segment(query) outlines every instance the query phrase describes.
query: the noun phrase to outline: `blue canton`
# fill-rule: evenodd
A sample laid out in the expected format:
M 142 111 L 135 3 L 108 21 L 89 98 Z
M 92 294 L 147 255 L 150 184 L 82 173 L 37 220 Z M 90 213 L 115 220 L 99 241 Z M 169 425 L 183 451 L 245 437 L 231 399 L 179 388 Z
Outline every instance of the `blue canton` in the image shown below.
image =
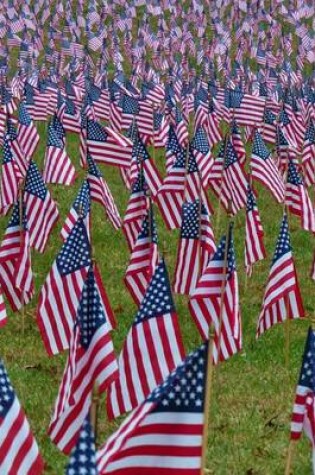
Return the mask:
M 0 360 L 0 419 L 4 419 L 11 407 L 14 401 L 15 397 L 15 393 L 2 360 Z
M 157 387 L 145 401 L 157 404 L 151 413 L 166 412 L 179 412 L 202 413 L 204 409 L 206 382 L 208 345 L 206 342 L 198 349 L 188 355 L 182 363 L 178 365 L 176 369 L 166 378 L 165 382 Z
M 179 143 L 175 132 L 173 126 L 170 126 L 169 129 L 168 135 L 167 150 L 172 152 L 176 154 L 180 152 L 182 149 L 182 148 Z
M 123 95 L 121 99 L 120 104 L 119 104 L 122 108 L 123 113 L 135 115 L 139 114 L 140 110 L 140 107 L 137 99 L 126 95 Z
M 307 141 L 311 144 L 315 144 L 315 127 L 313 123 L 312 121 L 306 131 L 305 136 L 305 141 Z
M 260 133 L 256 130 L 254 140 L 252 151 L 252 155 L 254 155 L 264 160 L 268 159 L 270 155 L 270 152 L 266 146 L 264 141 Z
M 276 119 L 276 115 L 270 110 L 271 109 L 265 108 L 263 121 L 267 124 L 272 125 L 273 125 Z
M 58 134 L 55 128 L 54 127 L 52 122 L 51 122 L 48 127 L 47 146 L 48 147 L 54 147 L 58 148 L 63 149 L 63 142 L 58 136 Z
M 207 154 L 210 150 L 210 149 L 206 134 L 202 127 L 198 127 L 198 128 L 192 141 L 192 147 L 199 151 L 200 153 Z
M 183 204 L 182 211 L 182 219 L 181 234 L 181 238 L 188 239 L 199 239 L 199 226 L 200 204 L 198 199 L 193 202 L 187 202 Z
M 62 276 L 70 274 L 84 267 L 91 265 L 91 252 L 88 234 L 82 218 L 77 221 L 67 239 L 63 245 L 60 252 L 57 257 L 56 260 L 57 267 L 59 272 Z
M 100 124 L 93 120 L 88 120 L 87 123 L 87 138 L 90 140 L 102 142 L 106 142 L 107 140 L 107 134 L 103 127 Z
M 291 252 L 292 248 L 291 249 L 289 230 L 287 216 L 288 215 L 284 214 L 276 246 L 276 249 L 273 258 L 272 265 L 285 254 L 289 252 Z
M 157 267 L 141 304 L 138 312 L 135 318 L 134 325 L 138 324 L 150 318 L 158 317 L 159 315 L 163 315 L 167 313 L 175 312 L 175 308 L 171 292 L 171 289 L 169 279 L 164 260 L 162 260 Z
M 95 279 L 93 267 L 91 265 L 83 289 L 77 313 L 77 321 L 80 331 L 80 344 L 86 349 L 88 348 L 95 333 L 100 327 L 106 323 L 106 317 L 103 306 Z
M 315 334 L 313 329 L 309 326 L 308 334 L 305 346 L 302 364 L 299 380 L 299 385 L 308 388 L 315 393 Z
M 95 440 L 92 428 L 88 416 L 83 423 L 77 443 L 72 452 L 70 458 L 69 463 L 66 470 L 66 475 L 98 475 L 98 472 L 96 460 L 96 453 Z
M 44 201 L 47 193 L 47 189 L 42 177 L 35 162 L 32 160 L 27 171 L 25 182 L 25 186 L 24 191 L 34 195 Z
M 73 205 L 74 209 L 76 210 L 78 214 L 85 218 L 90 211 L 90 188 L 89 184 L 87 180 L 84 180 L 76 198 Z
M 278 125 L 277 129 L 277 133 L 276 142 L 277 147 L 279 147 L 288 146 L 289 144 L 282 131 L 280 127 Z
M 88 172 L 88 173 L 98 178 L 102 178 L 102 174 L 101 174 L 100 170 L 93 159 L 89 153 L 87 154 Z
M 9 163 L 13 161 L 13 157 L 10 144 L 9 136 L 6 136 L 4 141 L 3 148 L 3 158 L 2 163 L 5 164 Z
M 257 205 L 254 193 L 249 184 L 248 186 L 247 191 L 247 195 L 246 212 L 248 213 L 254 211 Z
M 303 181 L 301 177 L 298 172 L 296 165 L 294 164 L 292 160 L 289 160 L 287 182 L 294 185 L 303 185 Z

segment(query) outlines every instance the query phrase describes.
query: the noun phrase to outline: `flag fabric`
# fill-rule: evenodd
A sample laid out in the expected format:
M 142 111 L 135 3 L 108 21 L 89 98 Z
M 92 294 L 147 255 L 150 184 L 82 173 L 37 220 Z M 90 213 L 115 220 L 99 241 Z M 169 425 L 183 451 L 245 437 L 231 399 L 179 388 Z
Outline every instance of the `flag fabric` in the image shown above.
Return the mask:
M 70 457 L 69 462 L 66 469 L 65 475 L 74 475 L 79 474 L 98 475 L 99 473 L 97 468 L 96 457 L 96 450 L 94 433 L 88 416 L 84 421 L 80 430 L 80 434 L 75 446 L 72 451 Z
M 19 179 L 20 175 L 17 163 L 15 161 L 11 150 L 10 141 L 7 135 L 4 140 L 3 149 L 3 154 L 1 175 L 0 184 L 0 189 L 1 209 L 6 208 L 10 206 L 16 202 L 18 198 L 19 190 Z
M 132 188 L 128 203 L 123 222 L 123 231 L 127 241 L 130 250 L 131 252 L 136 241 L 141 230 L 142 223 L 147 211 L 147 199 L 146 195 L 147 185 L 146 186 L 143 170 L 139 169 L 138 176 L 134 182 Z
M 263 239 L 264 237 L 264 233 L 256 200 L 254 192 L 250 185 L 248 183 L 246 212 L 245 233 L 245 267 L 247 275 L 251 276 L 252 270 L 252 266 L 257 262 L 264 259 L 266 256 L 266 252 Z
M 40 139 L 39 135 L 35 126 L 27 110 L 27 108 L 24 102 L 20 102 L 18 110 L 18 141 L 28 161 L 32 158 L 39 143 Z
M 199 277 L 205 267 L 208 263 L 209 258 L 214 254 L 215 250 L 214 236 L 207 211 L 200 203 L 200 199 L 193 202 L 185 202 L 182 211 L 182 221 L 181 232 L 177 254 L 173 289 L 175 293 L 186 295 L 191 295 L 196 286 Z M 207 248 L 207 253 L 204 252 L 205 245 Z M 207 234 L 207 240 L 204 239 Z
M 59 136 L 58 131 L 55 127 L 52 121 L 48 126 L 48 134 L 45 158 L 44 165 L 43 178 L 46 183 L 59 184 L 69 186 L 74 183 L 76 176 L 75 169 L 71 161 L 66 152 L 64 142 L 64 133 L 62 133 L 62 138 Z
M 211 149 L 205 132 L 202 127 L 197 127 L 191 146 L 192 148 L 192 153 L 194 154 L 200 174 L 202 182 L 203 187 L 206 189 L 208 185 L 210 171 L 212 167 L 214 160 L 211 153 Z
M 28 421 L 12 386 L 3 362 L 0 359 L 0 428 L 1 432 L 0 449 L 0 472 L 5 475 L 23 474 L 28 475 L 39 475 L 43 473 L 44 467 L 44 463 L 39 451 L 37 443 L 31 431 Z
M 189 354 L 165 380 L 163 384 L 159 385 L 128 417 L 115 432 L 97 452 L 97 465 L 100 474 L 112 473 L 114 475 L 125 473 L 132 475 L 157 475 L 161 473 L 166 473 L 172 475 L 199 475 L 201 470 L 205 404 L 207 364 L 207 343 Z
M 12 119 L 7 119 L 7 136 L 9 140 L 10 147 L 14 160 L 17 165 L 17 177 L 20 179 L 24 178 L 28 167 L 28 162 L 25 155 L 24 151 L 22 149 L 18 140 L 18 135 L 14 124 Z
M 250 166 L 251 164 L 252 176 L 253 180 L 257 180 L 268 189 L 277 201 L 279 203 L 283 203 L 284 199 L 284 184 L 275 163 L 271 156 L 271 152 L 267 148 L 259 131 L 256 129 L 253 145 Z
M 73 227 L 81 216 L 84 221 L 89 237 L 90 235 L 90 208 L 91 204 L 90 191 L 90 187 L 89 183 L 86 178 L 82 184 L 79 190 L 76 198 L 67 216 L 63 226 L 60 233 L 62 239 L 65 241 L 70 233 Z
M 87 157 L 88 169 L 88 173 L 87 178 L 89 185 L 90 189 L 90 193 L 91 199 L 99 203 L 103 206 L 107 216 L 113 226 L 117 231 L 121 226 L 121 220 L 119 212 L 109 187 L 106 182 L 103 178 L 98 166 L 97 166 L 92 157 L 88 153 Z
M 132 153 L 132 147 L 126 137 L 123 142 L 119 143 L 119 140 L 122 136 L 116 132 L 114 136 L 114 130 L 110 135 L 108 127 L 107 130 L 95 121 L 88 119 L 87 122 L 87 142 L 88 150 L 92 157 L 96 162 L 105 163 L 109 165 L 118 166 L 124 168 L 130 168 L 131 157 Z M 115 140 L 116 135 L 119 139 Z
M 91 262 L 91 252 L 88 232 L 83 218 L 81 216 L 73 227 L 53 264 L 39 295 L 39 300 L 37 310 L 37 321 L 46 350 L 50 356 L 69 348 L 75 316 L 76 316 L 83 288 Z
M 307 187 L 309 187 L 315 184 L 315 128 L 314 121 L 310 121 L 309 125 L 306 130 L 304 144 L 302 154 L 302 166 L 305 183 Z
M 139 306 L 143 299 L 152 276 L 158 263 L 158 246 L 157 231 L 153 212 L 152 203 L 151 203 L 143 220 L 141 229 L 133 248 L 127 270 L 124 279 L 125 284 L 129 291 L 135 303 Z
M 276 248 L 270 270 L 267 284 L 263 300 L 262 308 L 258 320 L 256 337 L 258 337 L 275 324 L 280 323 L 287 319 L 294 319 L 304 317 L 304 309 L 299 287 L 292 253 L 287 216 L 286 213 L 283 217 L 277 243 Z
M 314 474 L 315 463 L 314 465 L 315 457 L 315 399 L 314 366 L 315 344 L 315 336 L 314 331 L 310 326 L 308 332 L 306 341 L 298 385 L 297 385 L 291 423 L 291 431 L 290 438 L 295 441 L 301 438 L 302 430 L 310 441 L 312 446 L 313 472 Z
M 296 166 L 293 161 L 289 158 L 287 178 L 287 181 L 285 189 L 285 204 L 288 211 L 300 217 L 302 229 L 315 233 L 315 220 L 314 209 L 307 190 L 299 174 Z
M 201 335 L 205 340 L 209 338 L 209 326 L 213 323 L 215 332 L 214 343 L 214 361 L 216 364 L 220 360 L 226 360 L 242 349 L 242 338 L 239 302 L 239 298 L 238 279 L 236 269 L 234 246 L 231 223 L 229 230 L 228 238 L 223 236 L 217 249 L 213 257 L 209 262 L 204 272 L 201 276 L 198 282 L 195 290 L 192 294 L 189 303 L 189 309 Z M 225 264 L 225 255 L 228 261 Z
M 68 360 L 65 368 L 49 430 L 50 437 L 60 450 L 68 454 L 76 443 L 81 427 L 89 413 L 91 407 L 93 387 L 97 383 L 99 395 L 104 393 L 108 387 L 118 377 L 118 367 L 110 334 L 112 317 L 108 317 L 112 312 L 106 295 L 106 301 L 104 302 L 99 290 L 93 266 L 92 264 L 85 280 L 70 339 L 70 347 Z
M 313 329 L 309 327 L 304 350 L 300 375 L 296 391 L 295 399 L 292 416 L 291 427 L 291 439 L 298 440 L 301 436 L 303 429 L 314 446 L 315 435 L 314 428 L 315 428 L 314 411 L 315 381 L 314 377 L 315 339 L 315 334 Z
M 26 211 L 26 218 L 29 231 L 30 242 L 30 246 L 39 252 L 43 253 L 45 249 L 52 230 L 59 218 L 59 213 L 55 202 L 52 198 L 35 163 L 31 160 L 25 179 L 24 192 L 24 202 Z
M 123 346 L 118 362 L 119 370 L 119 378 L 109 388 L 107 399 L 107 410 L 109 418 L 111 419 L 131 410 L 143 402 L 153 389 L 164 380 L 169 373 L 181 362 L 184 356 L 184 350 L 181 337 L 178 319 L 172 297 L 168 275 L 164 261 L 161 261 L 156 268 L 143 300 Z
M 16 203 L 13 209 L 12 215 L 7 227 L 3 240 L 0 247 L 0 283 L 3 291 L 13 311 L 17 311 L 30 302 L 34 294 L 34 289 L 30 255 L 29 238 L 26 219 L 25 218 L 25 210 L 22 211 L 22 216 L 20 216 L 20 204 Z M 1 300 L 0 299 L 0 307 L 3 312 Z M 23 222 L 21 224 L 21 217 Z

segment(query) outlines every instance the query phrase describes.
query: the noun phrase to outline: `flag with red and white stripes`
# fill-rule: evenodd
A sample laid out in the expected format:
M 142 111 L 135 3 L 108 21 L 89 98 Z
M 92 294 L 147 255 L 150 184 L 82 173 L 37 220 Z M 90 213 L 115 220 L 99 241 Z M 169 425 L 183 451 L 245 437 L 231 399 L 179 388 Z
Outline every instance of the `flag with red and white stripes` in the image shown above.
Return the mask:
M 20 206 L 17 202 L 13 208 L 13 212 L 0 247 L 0 283 L 4 293 L 13 311 L 18 311 L 31 300 L 34 294 L 34 287 L 31 266 L 29 239 L 24 209 L 20 217 Z
M 207 354 L 208 348 L 206 343 L 188 355 L 166 379 L 164 383 L 159 385 L 128 417 L 99 450 L 97 454 L 97 467 L 100 475 L 109 473 L 116 475 L 123 473 L 159 475 L 164 472 L 170 475 L 197 475 L 201 474 L 203 437 L 204 432 L 206 395 Z
M 108 185 L 104 179 L 98 167 L 95 163 L 92 157 L 88 153 L 87 157 L 88 169 L 88 173 L 87 178 L 90 188 L 90 195 L 91 199 L 99 203 L 103 206 L 107 216 L 113 226 L 117 231 L 121 226 L 121 220 L 119 212 L 111 192 Z
M 87 143 L 88 151 L 96 162 L 105 163 L 109 165 L 118 166 L 124 168 L 130 168 L 132 152 L 132 145 L 129 139 L 110 129 L 102 127 L 100 124 L 93 120 L 89 119 L 87 121 Z
M 266 146 L 259 131 L 256 129 L 252 151 L 251 162 L 252 178 L 258 181 L 268 189 L 277 201 L 278 203 L 282 203 L 284 200 L 284 190 L 285 192 L 284 184 L 276 165 L 271 156 L 271 153 Z
M 202 182 L 203 187 L 207 188 L 209 180 L 210 173 L 214 160 L 212 156 L 210 146 L 207 137 L 206 133 L 202 127 L 197 127 L 194 137 L 191 144 L 192 149 L 192 153 L 194 154 L 200 174 Z
M 217 249 L 201 277 L 194 292 L 192 293 L 189 304 L 189 309 L 201 335 L 205 340 L 209 338 L 209 325 L 214 325 L 215 336 L 214 339 L 214 361 L 216 364 L 220 360 L 225 360 L 241 350 L 242 346 L 242 335 L 239 302 L 239 298 L 238 279 L 236 269 L 235 256 L 231 224 L 229 230 L 228 238 L 223 236 Z
M 91 264 L 91 252 L 88 232 L 85 225 L 83 217 L 79 217 L 52 266 L 52 267 L 40 292 L 37 310 L 37 321 L 46 350 L 50 356 L 61 352 L 69 347 L 73 326 L 86 277 Z
M 141 229 L 133 248 L 127 270 L 124 278 L 125 284 L 138 307 L 143 299 L 152 276 L 158 263 L 158 249 L 157 232 L 152 205 L 151 203 L 143 220 Z
M 65 150 L 64 139 L 59 136 L 53 122 L 48 125 L 48 135 L 44 165 L 43 178 L 45 183 L 60 184 L 68 186 L 72 185 L 75 181 L 76 175 L 75 169 Z M 64 133 L 61 134 L 64 137 Z
M 295 215 L 300 217 L 302 229 L 315 233 L 315 220 L 314 209 L 307 190 L 299 174 L 296 166 L 293 161 L 289 159 L 286 188 L 285 189 L 285 204 L 290 212 Z
M 305 134 L 305 138 L 304 143 L 302 154 L 302 166 L 305 183 L 306 186 L 309 187 L 315 184 L 315 128 L 314 121 L 311 120 Z
M 32 158 L 39 143 L 40 139 L 39 135 L 35 126 L 27 110 L 26 106 L 24 102 L 20 102 L 18 110 L 18 141 L 24 153 L 25 157 L 28 161 Z
M 181 232 L 177 255 L 173 288 L 175 293 L 186 295 L 191 295 L 196 286 L 199 276 L 207 265 L 209 260 L 214 253 L 216 248 L 212 229 L 208 213 L 204 206 L 200 204 L 200 199 L 193 202 L 184 202 L 182 210 L 182 221 Z
M 309 327 L 307 338 L 305 344 L 304 352 L 299 380 L 296 389 L 295 401 L 294 403 L 291 422 L 291 440 L 296 441 L 300 439 L 303 431 L 310 441 L 313 448 L 313 459 L 314 461 L 315 439 L 315 376 L 314 372 L 315 352 L 315 334 L 313 329 Z
M 26 211 L 26 218 L 29 231 L 30 241 L 30 246 L 40 252 L 44 252 L 47 243 L 51 232 L 59 217 L 59 213 L 55 202 L 52 198 L 34 161 L 31 160 L 25 179 L 24 196 L 24 202 Z
M 111 323 L 113 317 L 108 315 L 113 313 L 105 293 L 105 302 L 100 293 L 92 265 L 88 272 L 80 300 L 71 337 L 69 355 L 55 405 L 55 409 L 49 428 L 49 436 L 63 453 L 69 453 L 75 444 L 82 425 L 89 413 L 91 407 L 93 386 L 97 383 L 99 395 L 104 393 L 108 387 L 118 376 L 118 366 L 110 334 L 112 328 Z
M 281 323 L 288 319 L 295 319 L 304 317 L 304 310 L 292 254 L 287 216 L 284 214 L 273 259 L 263 300 L 262 308 L 259 317 L 257 327 L 257 337 L 261 336 L 263 333 L 277 323 Z
M 164 261 L 161 261 L 155 271 L 141 305 L 126 339 L 118 361 L 119 371 L 119 379 L 110 386 L 107 399 L 107 409 L 108 415 L 111 419 L 133 409 L 143 402 L 148 395 L 155 389 L 182 360 L 184 356 L 184 351 L 177 314 L 173 302 L 167 270 Z
M 257 204 L 254 192 L 249 183 L 248 185 L 247 196 L 245 231 L 245 267 L 247 275 L 251 276 L 253 263 L 254 264 L 260 260 L 263 260 L 266 256 L 265 246 L 263 241 L 264 233 Z
M 44 467 L 44 462 L 40 454 L 37 443 L 32 433 L 24 412 L 12 386 L 3 362 L 0 359 L 0 429 L 1 433 L 0 446 L 0 473 L 5 474 L 39 475 L 43 473 Z
M 146 214 L 147 208 L 147 199 L 146 195 L 147 185 L 146 186 L 143 170 L 139 169 L 138 176 L 134 182 L 132 188 L 131 194 L 128 203 L 123 222 L 123 231 L 125 235 L 130 251 L 132 250 L 140 232 L 143 220 Z
M 81 216 L 83 219 L 89 236 L 90 234 L 90 207 L 91 203 L 90 194 L 90 187 L 86 178 L 82 184 L 79 190 L 76 198 L 66 218 L 63 226 L 60 233 L 61 238 L 65 241 L 70 233 L 73 227 Z
M 19 190 L 19 182 L 20 172 L 17 164 L 13 157 L 11 147 L 11 143 L 7 135 L 4 140 L 3 149 L 3 154 L 0 184 L 0 190 L 1 208 L 6 208 L 10 206 L 16 202 L 18 198 Z

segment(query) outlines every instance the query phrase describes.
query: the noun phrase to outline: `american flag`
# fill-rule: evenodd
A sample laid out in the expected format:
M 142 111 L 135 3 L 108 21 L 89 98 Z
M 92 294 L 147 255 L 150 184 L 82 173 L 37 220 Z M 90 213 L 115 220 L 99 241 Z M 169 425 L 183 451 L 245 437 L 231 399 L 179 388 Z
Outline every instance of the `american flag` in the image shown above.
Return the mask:
M 271 156 L 271 152 L 267 148 L 259 131 L 256 129 L 253 145 L 251 159 L 252 178 L 260 182 L 269 190 L 276 200 L 281 204 L 284 200 L 284 192 L 285 190 L 283 181 L 276 166 L 276 165 Z
M 233 214 L 235 214 L 246 205 L 247 177 L 245 171 L 238 158 L 230 139 L 228 137 L 222 144 L 219 155 L 223 160 L 223 168 L 220 179 L 213 179 L 210 175 L 211 184 L 215 193 L 226 210 L 228 211 L 230 206 Z M 211 172 L 214 173 L 214 167 L 213 165 Z
M 116 474 L 128 471 L 128 473 L 148 473 L 155 475 L 165 472 L 171 475 L 187 474 L 196 475 L 200 474 L 202 459 L 202 448 L 205 418 L 204 417 L 206 393 L 207 355 L 207 345 L 205 344 L 187 356 L 185 360 L 166 378 L 165 382 L 157 387 L 128 417 L 117 430 L 98 451 L 97 456 L 99 474 L 112 473 Z
M 153 145 L 156 148 L 162 148 L 166 146 L 169 129 L 170 126 L 168 121 L 163 113 L 158 111 L 154 111 L 153 114 L 153 125 L 154 127 L 152 139 Z
M 67 239 L 53 264 L 44 284 L 40 292 L 37 313 L 37 320 L 45 347 L 49 355 L 57 354 L 63 350 L 68 349 L 72 333 L 73 323 L 76 316 L 83 288 L 91 263 L 89 235 L 82 217 L 81 216 L 73 227 Z
M 187 152 L 183 149 L 182 149 L 177 155 L 174 163 L 168 174 L 165 178 L 157 196 L 157 202 L 161 213 L 168 228 L 172 230 L 181 227 L 181 210 L 184 199 L 184 195 L 186 175 L 186 158 Z
M 154 199 L 162 185 L 162 180 L 159 172 L 154 162 L 150 156 L 147 150 L 145 145 L 141 139 L 137 131 L 136 130 L 132 154 L 132 160 L 130 176 L 131 181 L 133 182 L 137 175 L 139 169 L 143 169 L 144 176 L 147 184 L 152 194 L 152 196 Z
M 107 411 L 110 418 L 116 417 L 138 406 L 166 377 L 182 360 L 184 356 L 184 352 L 178 320 L 172 297 L 168 275 L 164 261 L 161 261 L 157 267 L 148 288 L 132 326 L 128 334 L 118 361 L 119 371 L 119 379 L 112 384 L 109 390 L 107 400 Z
M 254 192 L 250 184 L 248 184 L 247 195 L 246 213 L 245 234 L 245 266 L 247 275 L 251 275 L 252 271 L 252 267 L 257 261 L 262 260 L 266 257 L 266 253 L 263 240 L 264 233 Z
M 123 230 L 130 250 L 131 252 L 133 248 L 141 229 L 142 223 L 147 211 L 147 199 L 146 195 L 147 185 L 146 186 L 143 170 L 139 169 L 138 176 L 134 182 L 132 188 L 131 194 L 128 203 L 123 222 Z
M 80 124 L 80 116 L 79 112 L 78 112 L 74 102 L 70 98 L 66 98 L 65 101 L 65 106 L 62 123 L 63 123 L 64 128 L 66 131 L 75 133 L 79 134 L 81 129 Z
M 121 220 L 119 212 L 111 192 L 106 182 L 103 178 L 98 166 L 95 163 L 92 157 L 88 153 L 87 157 L 88 169 L 88 173 L 87 178 L 90 188 L 90 193 L 91 199 L 101 204 L 104 208 L 107 216 L 113 226 L 117 231 L 121 226 Z
M 61 184 L 68 186 L 72 185 L 74 183 L 76 176 L 76 171 L 71 161 L 66 152 L 64 142 L 64 138 L 60 138 L 58 135 L 58 130 L 55 129 L 53 122 L 51 122 L 48 127 L 48 134 L 45 158 L 43 176 L 45 183 Z
M 192 153 L 194 154 L 200 174 L 202 182 L 203 187 L 207 188 L 208 184 L 210 171 L 212 167 L 214 160 L 211 153 L 211 149 L 208 141 L 206 133 L 202 127 L 197 127 L 194 137 L 191 144 L 192 149 Z
M 76 198 L 67 216 L 64 224 L 60 233 L 61 236 L 64 242 L 70 233 L 73 227 L 80 217 L 82 217 L 84 221 L 89 236 L 90 234 L 90 207 L 91 203 L 90 194 L 90 187 L 88 181 L 84 180 L 79 190 Z
M 314 372 L 315 354 L 315 334 L 313 329 L 309 327 L 307 338 L 306 340 L 300 375 L 296 391 L 291 423 L 291 440 L 297 441 L 301 436 L 303 430 L 313 446 L 313 459 L 314 461 L 315 441 L 315 376 Z
M 175 112 L 174 110 L 175 120 L 175 131 L 179 142 L 182 147 L 184 148 L 187 146 L 189 137 L 188 128 L 186 121 L 185 121 L 181 112 L 177 105 L 176 107 L 175 105 Z
M 236 154 L 239 160 L 240 164 L 244 166 L 246 159 L 246 152 L 245 148 L 239 128 L 236 121 L 234 120 L 232 121 L 231 130 L 231 142 L 235 151 Z
M 229 230 L 228 238 L 223 236 L 217 249 L 213 257 L 209 262 L 197 285 L 197 286 L 190 299 L 189 306 L 190 312 L 197 326 L 200 333 L 205 340 L 209 338 L 209 329 L 210 323 L 214 325 L 215 334 L 214 341 L 214 362 L 216 363 L 220 360 L 225 360 L 241 350 L 242 346 L 242 339 L 240 315 L 239 302 L 238 279 L 236 269 L 235 256 L 231 224 Z M 225 254 L 228 258 L 225 264 Z
M 212 146 L 216 144 L 222 140 L 222 136 L 221 134 L 218 115 L 212 106 L 210 101 L 209 106 L 209 111 L 207 121 L 205 124 L 205 129 L 207 133 L 210 145 Z
M 124 280 L 127 287 L 137 305 L 139 306 L 145 294 L 150 281 L 158 263 L 158 248 L 157 231 L 153 211 L 152 203 L 151 202 L 149 208 L 143 220 L 141 229 L 133 248 Z
M 304 145 L 302 153 L 302 166 L 305 183 L 306 186 L 309 187 L 315 184 L 315 130 L 314 121 L 310 121 L 309 125 L 306 131 L 305 136 Z
M 180 153 L 183 150 L 179 143 L 174 129 L 172 125 L 169 126 L 167 141 L 166 146 L 166 170 L 167 174 L 170 171 L 176 160 L 176 158 Z
M 198 278 L 203 270 L 207 265 L 210 257 L 214 254 L 216 248 L 212 229 L 207 211 L 203 205 L 200 205 L 200 199 L 193 202 L 184 202 L 182 209 L 182 222 L 180 239 L 178 248 L 173 288 L 175 293 L 186 295 L 191 295 L 196 286 Z
M 96 460 L 96 450 L 94 433 L 88 416 L 84 421 L 80 430 L 80 434 L 75 446 L 72 451 L 70 457 L 69 462 L 66 469 L 65 475 L 85 474 L 94 475 L 98 475 L 97 465 Z
M 262 126 L 262 137 L 265 141 L 270 143 L 275 144 L 276 140 L 276 121 L 277 117 L 276 115 L 270 108 L 266 107 L 265 109 Z
M 107 310 L 112 313 L 111 309 L 108 305 L 108 300 L 106 296 L 106 307 L 101 296 L 92 264 L 87 274 L 71 334 L 69 356 L 67 361 L 55 406 L 54 412 L 49 429 L 50 439 L 65 453 L 69 453 L 75 444 L 81 427 L 89 413 L 91 406 L 93 386 L 97 383 L 99 395 L 104 393 L 108 387 L 118 376 L 118 368 L 110 333 L 112 326 Z
M 241 90 L 237 89 L 225 89 L 224 104 L 228 111 L 232 110 L 232 117 L 237 121 L 238 125 L 243 126 L 254 126 L 261 123 L 263 119 L 265 107 L 265 101 L 261 98 L 253 96 L 249 94 L 244 94 Z M 231 115 L 229 113 L 228 117 Z
M 18 167 L 17 172 L 17 176 L 20 180 L 25 177 L 28 165 L 28 162 L 22 149 L 19 143 L 16 128 L 11 119 L 7 119 L 7 137 L 9 140 L 10 145 L 12 154 L 15 161 Z
M 293 161 L 289 159 L 286 188 L 285 189 L 285 204 L 288 211 L 300 217 L 302 229 L 315 233 L 315 220 L 314 209 L 307 190 L 299 174 L 296 166 Z
M 0 472 L 4 474 L 12 474 L 39 475 L 43 473 L 44 467 L 44 463 L 39 451 L 39 449 L 23 410 L 16 395 L 11 383 L 3 362 L 0 359 L 0 427 L 2 436 L 0 442 Z
M 4 238 L 0 247 L 0 283 L 4 293 L 13 311 L 18 311 L 32 299 L 34 292 L 33 282 L 30 259 L 29 239 L 26 220 L 25 219 L 24 209 L 20 217 L 20 206 L 17 202 L 13 209 L 12 215 L 7 227 Z M 21 224 L 21 217 L 23 222 Z
M 35 163 L 31 160 L 25 180 L 24 195 L 24 200 L 26 211 L 26 216 L 30 237 L 30 246 L 40 252 L 44 252 L 47 242 L 51 232 L 59 217 L 59 213 L 56 204 L 52 198 Z
M 95 121 L 88 119 L 87 122 L 87 144 L 89 152 L 95 161 L 125 168 L 130 168 L 131 157 L 132 151 L 132 147 L 126 143 L 126 147 L 123 147 L 108 132 L 105 128 Z
M 18 166 L 13 157 L 11 149 L 10 141 L 8 136 L 6 136 L 4 141 L 3 148 L 3 154 L 0 187 L 1 208 L 6 208 L 10 206 L 17 201 L 19 190 L 19 182 L 20 172 Z
M 262 308 L 259 317 L 257 327 L 257 337 L 260 336 L 273 325 L 282 322 L 287 319 L 294 319 L 304 317 L 304 310 L 292 254 L 287 216 L 285 214 L 282 221 L 275 252 L 270 270 L 267 284 L 263 300 Z

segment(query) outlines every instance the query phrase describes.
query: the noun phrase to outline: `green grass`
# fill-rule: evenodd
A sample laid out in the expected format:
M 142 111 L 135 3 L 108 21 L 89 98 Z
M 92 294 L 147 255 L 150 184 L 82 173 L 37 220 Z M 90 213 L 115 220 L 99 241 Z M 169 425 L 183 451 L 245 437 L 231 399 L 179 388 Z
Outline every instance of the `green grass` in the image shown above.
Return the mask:
M 244 348 L 242 353 L 216 368 L 213 383 L 210 413 L 209 451 L 207 465 L 211 474 L 220 475 L 275 475 L 284 473 L 289 434 L 289 423 L 308 322 L 290 322 L 290 368 L 285 368 L 285 333 L 283 324 L 273 328 L 257 341 L 255 337 L 256 326 L 273 251 L 275 247 L 283 208 L 276 204 L 265 190 L 257 186 L 259 193 L 258 203 L 265 232 L 265 242 L 268 253 L 267 259 L 255 267 L 252 278 L 246 281 L 244 270 L 244 210 L 235 218 L 235 240 L 240 288 L 240 297 L 243 322 Z M 85 173 L 79 167 L 79 141 L 75 135 L 68 134 L 67 149 L 79 173 L 76 185 L 70 188 L 50 186 L 52 194 L 59 206 L 60 220 L 49 241 L 49 245 L 44 255 L 32 251 L 32 263 L 36 279 L 36 296 L 26 310 L 24 334 L 22 330 L 22 315 L 9 313 L 9 322 L 0 332 L 0 353 L 3 358 L 13 384 L 27 415 L 47 465 L 45 473 L 57 475 L 63 473 L 67 460 L 48 439 L 47 430 L 66 359 L 66 354 L 50 358 L 46 355 L 34 317 L 38 293 L 62 244 L 58 235 Z M 129 254 L 123 234 L 115 231 L 105 217 L 103 209 L 97 204 L 92 204 L 92 238 L 97 262 L 101 270 L 103 280 L 118 322 L 118 329 L 112 334 L 117 355 L 137 310 L 122 281 L 129 258 Z M 304 303 L 308 315 L 313 315 L 313 282 L 308 277 L 313 255 L 313 237 L 300 229 L 299 222 L 291 217 L 290 223 L 292 242 Z M 175 296 L 175 300 L 186 349 L 191 350 L 200 344 L 200 339 L 187 309 L 187 298 Z M 167 232 L 156 209 L 160 249 L 164 254 L 171 278 L 174 270 L 178 232 Z M 122 183 L 118 169 L 101 165 L 101 168 L 123 217 L 129 195 Z M 310 449 L 306 440 L 298 443 L 293 462 L 294 474 L 310 474 Z M 109 424 L 106 418 L 105 403 L 102 398 L 100 406 L 99 434 L 98 443 L 102 442 L 118 426 L 119 420 Z M 34 159 L 42 167 L 45 148 L 45 125 L 39 124 L 39 132 L 43 138 Z M 219 219 L 214 217 L 215 236 L 218 241 L 226 226 L 226 214 L 221 210 Z M 156 159 L 160 169 L 164 171 L 163 156 L 159 153 Z M 8 218 L 2 218 L 1 223 L 1 233 L 5 230 Z M 218 209 L 217 199 L 210 195 L 214 208 Z

